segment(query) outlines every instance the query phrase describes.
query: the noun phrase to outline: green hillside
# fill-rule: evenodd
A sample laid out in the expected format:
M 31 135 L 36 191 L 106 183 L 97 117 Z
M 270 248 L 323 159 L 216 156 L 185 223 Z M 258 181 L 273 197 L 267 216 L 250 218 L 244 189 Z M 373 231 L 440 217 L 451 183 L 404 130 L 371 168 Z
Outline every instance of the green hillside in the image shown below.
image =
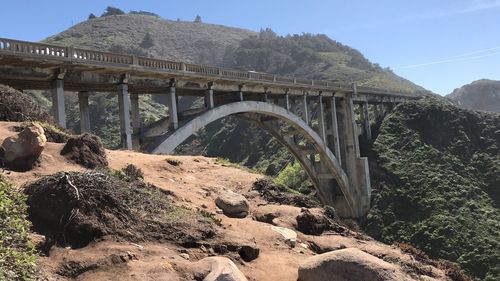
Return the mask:
M 372 207 L 365 224 L 366 231 L 372 236 L 388 243 L 405 242 L 413 244 L 435 258 L 442 258 L 457 262 L 464 269 L 479 280 L 500 280 L 500 115 L 482 113 L 460 109 L 454 106 L 431 99 L 425 101 L 400 104 L 383 122 L 379 135 L 373 146 L 371 159 L 376 161 L 372 166 L 372 184 L 374 189 Z

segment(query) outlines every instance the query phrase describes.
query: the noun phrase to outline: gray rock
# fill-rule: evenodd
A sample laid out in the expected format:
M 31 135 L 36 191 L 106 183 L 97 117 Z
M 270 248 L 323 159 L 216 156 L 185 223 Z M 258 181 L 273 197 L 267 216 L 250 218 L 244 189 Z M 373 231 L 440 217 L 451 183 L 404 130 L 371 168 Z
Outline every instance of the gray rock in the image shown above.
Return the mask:
M 260 250 L 256 243 L 252 243 L 254 244 L 245 245 L 241 246 L 241 247 L 238 252 L 240 256 L 244 261 L 249 262 L 255 259 L 257 259 L 260 253 Z
M 288 244 L 291 248 L 295 247 L 297 240 L 297 233 L 294 231 L 290 229 L 282 227 L 272 226 L 271 229 L 275 232 L 279 233 L 284 239 L 286 244 Z
M 298 276 L 300 281 L 330 281 L 328 280 L 345 281 L 370 280 L 377 281 L 396 281 L 411 280 L 398 271 L 395 266 L 356 248 L 347 248 L 310 257 L 305 262 L 301 264 L 298 270 Z
M 239 218 L 243 218 L 247 216 L 249 211 L 249 203 L 247 199 L 243 196 L 234 192 L 230 191 L 222 191 L 216 199 L 215 202 L 218 207 L 223 210 L 223 212 L 226 216 Z
M 38 159 L 46 145 L 47 139 L 44 133 L 44 130 L 39 124 L 33 123 L 27 127 L 16 136 L 9 137 L 4 140 L 0 148 L 0 158 L 4 165 L 12 169 L 22 171 L 30 170 Z
M 248 281 L 247 279 L 234 263 L 230 259 L 223 257 L 208 257 L 196 263 L 198 264 L 209 268 L 209 272 L 202 281 Z

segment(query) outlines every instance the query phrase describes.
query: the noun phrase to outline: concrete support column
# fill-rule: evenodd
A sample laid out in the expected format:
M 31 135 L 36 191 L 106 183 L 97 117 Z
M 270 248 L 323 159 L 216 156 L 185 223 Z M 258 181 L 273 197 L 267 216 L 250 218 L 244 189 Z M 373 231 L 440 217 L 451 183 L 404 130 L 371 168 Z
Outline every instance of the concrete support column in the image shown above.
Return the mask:
M 63 128 L 66 128 L 66 115 L 65 111 L 64 92 L 64 84 L 63 80 L 58 79 L 53 81 L 52 90 L 52 106 L 53 110 L 54 118 L 57 124 Z
M 319 129 L 319 134 L 325 146 L 327 145 L 326 136 L 325 116 L 324 111 L 323 97 L 320 92 L 318 99 L 318 109 Z
M 177 103 L 176 90 L 175 85 L 171 85 L 169 88 L 167 95 L 167 104 L 169 116 L 169 129 L 174 129 L 174 130 L 178 128 L 178 116 Z M 213 90 L 210 89 L 211 93 L 211 107 L 209 108 L 213 108 Z
M 349 191 L 354 199 L 350 208 L 344 198 L 338 198 L 339 202 L 336 202 L 337 210 L 342 217 L 350 214 L 356 217 L 361 217 L 369 210 L 370 204 L 370 197 L 371 191 L 368 164 L 367 158 L 360 156 L 359 143 L 358 138 L 357 127 L 354 110 L 354 104 L 352 98 L 352 94 L 348 94 L 338 100 L 339 109 L 338 113 L 341 121 L 339 122 L 340 128 L 339 134 L 342 138 L 341 144 L 343 167 L 349 179 Z
M 90 122 L 89 101 L 89 92 L 85 91 L 82 91 L 78 93 L 79 108 L 80 116 L 80 132 L 81 134 L 90 132 Z
M 331 128 L 331 132 L 333 140 L 333 150 L 340 164 L 342 165 L 342 160 L 340 150 L 339 130 L 337 116 L 336 102 L 336 98 L 333 96 L 330 100 L 330 108 Z
M 120 84 L 118 87 L 119 114 L 120 122 L 120 127 L 121 139 L 122 147 L 129 150 L 133 149 L 132 143 L 131 130 L 130 104 L 130 99 L 128 89 L 128 84 Z
M 212 87 L 211 84 L 207 90 L 206 89 L 205 98 L 205 104 L 208 109 L 210 109 L 214 108 L 215 104 L 214 103 L 214 92 Z
M 134 148 L 139 148 L 140 144 L 140 138 L 141 128 L 140 117 L 139 98 L 139 94 L 135 93 L 130 94 L 131 109 L 131 113 L 132 133 L 133 131 L 132 138 L 132 143 Z
M 267 90 L 265 90 L 265 92 L 263 94 L 262 101 L 267 103 L 269 101 L 268 94 Z
M 362 112 L 361 116 L 362 120 L 361 120 L 363 128 L 365 135 L 368 140 L 372 140 L 371 126 L 370 121 L 369 111 L 368 104 L 367 102 L 363 102 L 362 105 Z
M 303 108 L 304 114 L 303 112 L 304 118 L 304 120 L 306 124 L 309 124 L 308 108 L 307 93 L 304 93 L 303 96 Z
M 286 91 L 284 101 L 286 110 L 289 111 L 290 111 L 290 103 L 288 91 L 287 93 Z

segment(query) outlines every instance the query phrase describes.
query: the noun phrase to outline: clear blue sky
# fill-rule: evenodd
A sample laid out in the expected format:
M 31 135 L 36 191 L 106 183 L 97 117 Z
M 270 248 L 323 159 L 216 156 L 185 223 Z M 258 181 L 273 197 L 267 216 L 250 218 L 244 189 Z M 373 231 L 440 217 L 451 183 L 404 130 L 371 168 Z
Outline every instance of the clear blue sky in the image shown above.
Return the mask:
M 125 10 L 144 10 L 154 12 L 167 19 L 193 20 L 198 13 L 204 22 L 222 24 L 256 30 L 267 27 L 282 35 L 306 32 L 313 33 L 323 33 L 340 42 L 360 50 L 370 60 L 391 68 L 398 74 L 439 94 L 448 94 L 455 88 L 481 78 L 500 80 L 500 0 L 415 0 L 411 1 L 391 0 L 352 0 L 348 1 L 328 0 L 255 0 L 249 1 L 223 0 L 187 0 L 177 1 L 155 0 L 108 0 L 57 1 L 53 0 L 26 0 L 22 1 L 2 1 L 0 12 L 0 37 L 13 38 L 34 41 L 42 39 L 66 29 L 70 26 L 86 19 L 90 12 L 100 15 L 109 4 Z

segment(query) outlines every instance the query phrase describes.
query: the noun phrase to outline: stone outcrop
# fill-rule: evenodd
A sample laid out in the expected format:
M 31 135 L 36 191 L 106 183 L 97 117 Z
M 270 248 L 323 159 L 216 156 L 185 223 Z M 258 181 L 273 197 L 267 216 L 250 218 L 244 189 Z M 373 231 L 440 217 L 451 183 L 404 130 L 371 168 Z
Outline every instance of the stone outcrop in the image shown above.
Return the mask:
M 326 217 L 323 210 L 319 208 L 312 209 L 305 209 L 296 217 L 297 225 L 297 230 L 305 234 L 314 235 L 321 235 L 322 233 L 330 228 L 330 223 Z
M 309 258 L 299 267 L 298 274 L 300 281 L 327 281 L 331 280 L 342 281 L 369 280 L 378 281 L 397 281 L 410 280 L 397 270 L 395 266 L 356 248 L 347 248 L 314 256 Z
M 297 240 L 297 233 L 294 231 L 290 229 L 282 227 L 272 226 L 271 229 L 275 232 L 280 234 L 284 239 L 286 244 L 287 244 L 291 247 L 295 247 Z
M 44 133 L 44 129 L 39 124 L 33 123 L 25 128 L 18 135 L 6 138 L 3 142 L 0 148 L 0 160 L 8 168 L 18 171 L 24 171 L 31 170 L 43 151 L 46 145 L 47 139 Z
M 209 269 L 209 273 L 204 277 L 203 281 L 247 281 L 247 278 L 243 274 L 231 260 L 227 258 L 223 257 L 209 257 L 201 260 L 202 261 L 197 262 L 197 266 L 201 266 Z
M 222 210 L 224 214 L 230 217 L 241 218 L 245 218 L 248 214 L 250 205 L 247 199 L 243 196 L 234 192 L 230 191 L 222 191 L 216 199 L 215 202 L 218 207 Z

